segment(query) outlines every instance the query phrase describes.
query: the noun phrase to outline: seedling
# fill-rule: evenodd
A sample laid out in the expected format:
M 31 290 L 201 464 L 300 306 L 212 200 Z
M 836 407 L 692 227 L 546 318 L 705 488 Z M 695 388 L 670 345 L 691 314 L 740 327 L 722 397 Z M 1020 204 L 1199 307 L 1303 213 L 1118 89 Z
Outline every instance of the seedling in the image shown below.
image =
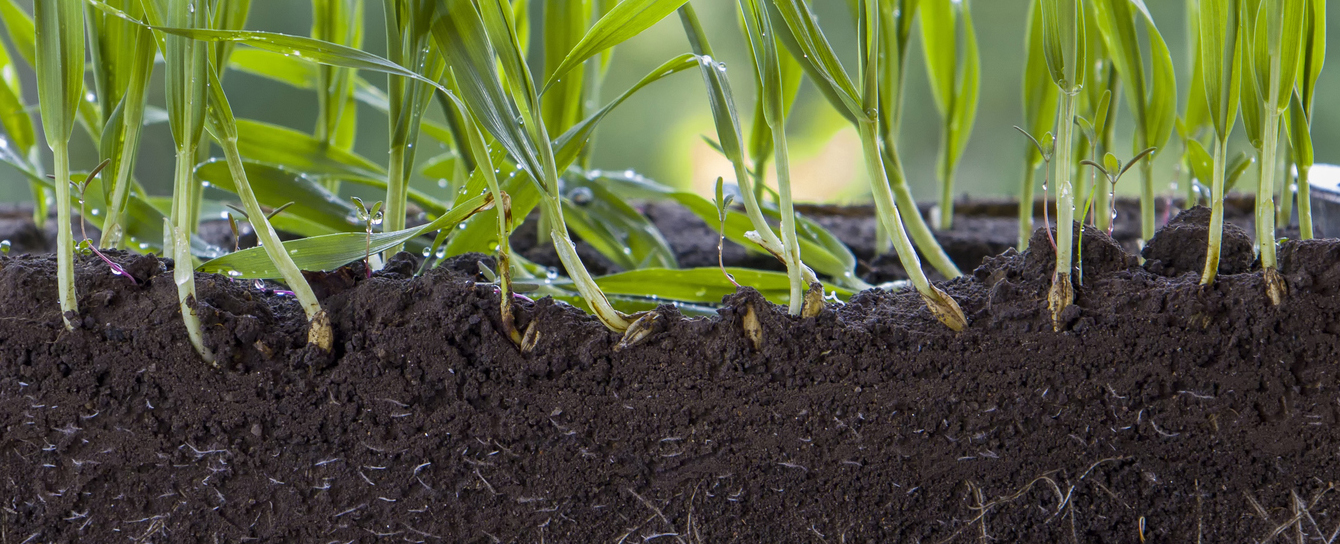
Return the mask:
M 358 220 L 364 224 L 366 236 L 365 263 L 365 268 L 368 279 L 372 274 L 371 251 L 371 238 L 373 233 L 374 227 L 382 225 L 384 217 L 384 213 L 382 209 L 383 201 L 378 201 L 370 206 L 365 205 L 361 198 L 355 197 L 351 197 L 358 210 Z
M 906 229 L 890 183 L 905 180 L 895 143 L 880 140 L 880 79 L 881 9 L 893 9 L 886 3 L 864 0 L 857 3 L 859 42 L 860 90 L 845 70 L 815 22 L 816 18 L 805 0 L 773 0 L 777 15 L 785 24 L 776 25 L 777 34 L 793 55 L 797 57 L 830 102 L 858 126 L 870 182 L 880 222 L 891 237 L 904 268 L 932 314 L 956 332 L 966 327 L 967 320 L 957 302 L 928 281 Z M 946 257 L 938 268 L 949 277 L 958 277 L 958 271 Z M 932 260 L 939 259 L 932 236 L 931 244 L 921 244 L 922 248 Z M 894 168 L 886 171 L 885 158 Z M 917 215 L 914 207 L 907 215 Z
M 1044 163 L 1045 176 L 1042 186 L 1044 197 L 1043 204 L 1044 225 L 1051 247 L 1055 250 L 1057 246 L 1051 231 L 1048 209 L 1049 195 L 1048 187 L 1051 173 L 1046 167 L 1050 165 L 1054 155 L 1056 138 L 1050 131 L 1046 133 L 1043 140 L 1047 142 L 1046 146 L 1021 127 L 1015 126 L 1014 128 L 1028 138 L 1036 152 L 1039 159 Z M 1027 244 L 1023 243 L 1022 247 L 1027 248 Z M 1031 226 L 1031 217 L 1029 222 Z
M 71 186 L 78 192 L 80 234 L 82 239 L 76 246 L 76 250 L 86 255 L 90 253 L 95 254 L 106 264 L 114 275 L 127 277 L 133 284 L 138 285 L 137 281 L 118 264 L 112 261 L 95 246 L 87 235 L 85 224 L 85 192 L 91 180 L 98 176 L 110 161 L 105 160 L 86 176 L 83 182 L 70 181 Z
M 1025 169 L 1019 197 L 1019 237 L 1017 246 L 1020 251 L 1026 250 L 1033 230 L 1034 186 L 1038 167 L 1050 164 L 1050 151 L 1042 154 L 1042 147 L 1031 134 L 1048 133 L 1054 125 L 1057 112 L 1058 94 L 1057 87 L 1050 81 L 1046 59 L 1043 50 L 1043 25 L 1041 19 L 1041 0 L 1032 0 L 1026 25 L 1027 42 L 1025 48 L 1026 64 L 1023 84 L 1024 112 L 1025 122 L 1030 129 L 1015 128 L 1029 137 L 1033 145 L 1025 147 Z M 1048 137 L 1049 145 L 1054 145 L 1054 138 Z M 1051 170 L 1046 170 L 1048 179 Z
M 1259 3 L 1260 9 L 1253 9 L 1259 2 L 1247 2 L 1247 10 L 1240 19 L 1243 49 L 1242 105 L 1249 138 L 1258 151 L 1261 174 L 1256 194 L 1256 215 L 1255 219 L 1261 263 L 1268 299 L 1277 306 L 1287 293 L 1287 284 L 1277 269 L 1275 230 L 1275 205 L 1273 199 L 1280 126 L 1292 98 L 1302 50 L 1306 0 L 1265 0 Z
M 1244 33 L 1240 32 L 1241 4 L 1236 0 L 1200 0 L 1199 23 L 1199 37 L 1204 93 L 1210 121 L 1214 128 L 1214 150 L 1211 177 L 1211 220 L 1209 228 L 1207 256 L 1201 279 L 1201 285 L 1212 285 L 1216 278 L 1219 266 L 1224 215 L 1223 204 L 1226 192 L 1227 146 L 1239 109 L 1240 81 L 1243 75 L 1241 58 L 1244 54 Z M 1190 145 L 1194 149 L 1194 140 Z
M 955 172 L 964 153 L 975 121 L 980 90 L 981 66 L 976 34 L 969 2 L 965 0 L 922 0 L 920 13 L 923 47 L 934 103 L 942 119 L 940 151 L 937 172 L 941 186 L 938 230 L 952 229 Z M 960 49 L 958 24 L 960 20 L 964 39 Z
M 1115 187 L 1123 175 L 1134 166 L 1154 153 L 1155 148 L 1146 148 L 1131 159 L 1128 163 L 1124 164 L 1112 153 L 1105 153 L 1103 165 L 1091 160 L 1085 160 L 1081 163 L 1090 167 L 1096 172 L 1102 173 L 1108 182 L 1107 192 L 1110 208 L 1104 210 L 1110 218 L 1115 216 Z M 1094 202 L 1094 196 L 1099 190 L 1095 183 L 1085 205 L 1081 218 L 1087 217 Z M 1083 239 L 1081 235 L 1077 249 L 1077 261 L 1082 263 L 1082 251 Z M 1083 277 L 1083 265 L 1077 267 L 1077 283 L 1082 285 Z M 1110 222 L 1107 228 L 1107 234 L 1111 234 L 1113 226 Z
M 84 53 L 84 8 L 82 0 L 48 0 L 35 3 L 36 68 L 40 108 L 45 137 L 54 157 L 56 202 L 58 218 L 57 255 L 57 279 L 61 313 L 67 329 L 73 328 L 70 317 L 78 314 L 77 295 L 74 282 L 74 247 L 71 224 L 69 145 L 80 101 L 83 95 Z
M 1087 60 L 1083 2 L 1079 0 L 1043 0 L 1042 11 L 1044 22 L 1044 50 L 1052 79 L 1060 94 L 1060 114 L 1057 120 L 1059 136 L 1057 144 L 1055 165 L 1058 188 L 1058 222 L 1056 245 L 1056 271 L 1048 298 L 1055 331 L 1061 328 L 1061 312 L 1074 301 L 1074 293 L 1071 279 L 1074 202 L 1074 186 L 1071 166 L 1068 161 L 1072 157 L 1074 120 L 1076 115 L 1077 95 L 1085 83 Z
M 1316 85 L 1324 64 L 1326 45 L 1326 0 L 1306 0 L 1306 7 L 1304 11 L 1302 52 L 1297 85 L 1293 94 L 1288 121 L 1293 159 L 1297 169 L 1297 195 L 1301 238 L 1305 240 L 1313 238 L 1314 232 L 1311 213 L 1309 176 L 1314 160 L 1311 126 L 1316 94 Z
M 1176 118 L 1177 102 L 1176 78 L 1169 50 L 1143 0 L 1089 0 L 1103 41 L 1117 71 L 1124 80 L 1125 97 L 1135 122 L 1134 149 L 1157 148 L 1164 146 L 1172 133 Z M 1153 237 L 1155 229 L 1155 194 L 1153 182 L 1152 161 L 1145 161 L 1141 170 L 1141 234 L 1145 241 Z M 1144 24 L 1148 46 L 1143 48 L 1137 26 L 1141 20 Z M 1143 59 L 1147 50 L 1150 64 L 1147 70 Z
M 225 204 L 233 213 L 228 213 L 228 219 L 234 245 L 233 251 L 240 251 L 240 234 L 237 222 L 235 218 L 235 214 L 250 222 L 250 218 L 244 210 L 232 204 Z M 276 208 L 265 214 L 265 219 L 267 222 L 273 219 L 277 215 L 295 203 L 291 201 L 277 208 Z M 253 231 L 256 227 L 253 223 Z
M 717 207 L 720 226 L 718 230 L 719 234 L 718 247 L 718 259 L 719 267 L 723 275 L 734 285 L 739 289 L 740 285 L 735 279 L 734 276 L 727 272 L 724 263 L 724 256 L 725 226 L 729 208 L 734 203 L 734 195 L 724 195 L 724 178 L 718 176 L 715 186 L 715 198 L 713 202 Z

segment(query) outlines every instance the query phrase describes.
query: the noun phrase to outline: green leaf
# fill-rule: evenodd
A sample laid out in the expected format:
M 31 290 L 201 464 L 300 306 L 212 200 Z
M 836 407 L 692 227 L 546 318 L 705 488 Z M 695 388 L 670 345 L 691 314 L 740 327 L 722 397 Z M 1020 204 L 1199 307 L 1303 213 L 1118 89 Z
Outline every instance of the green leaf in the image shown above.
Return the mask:
M 36 30 L 33 18 L 21 8 L 12 0 L 0 0 L 0 18 L 3 22 L 9 37 L 20 57 L 31 66 L 36 66 Z
M 517 121 L 521 115 L 501 85 L 496 68 L 495 54 L 483 22 L 471 2 L 463 0 L 448 0 L 440 5 L 435 13 L 432 27 L 436 43 L 448 60 L 461 94 L 461 98 L 482 125 L 529 175 L 538 185 L 543 178 L 544 169 L 537 146 Z
M 1238 0 L 1200 0 L 1199 27 L 1200 59 L 1203 70 L 1203 83 L 1211 121 L 1221 142 L 1228 140 L 1239 109 L 1243 61 L 1243 42 L 1248 40 L 1242 31 L 1243 23 Z
M 844 282 L 854 280 L 855 260 L 847 248 L 815 222 L 797 217 L 797 233 L 804 261 L 816 271 Z M 640 176 L 628 176 L 602 172 L 601 179 L 610 189 L 624 198 L 643 198 L 657 200 L 672 199 L 687 208 L 715 230 L 720 228 L 719 210 L 714 202 L 695 193 L 675 190 Z M 746 214 L 736 210 L 729 210 L 725 227 L 725 234 L 728 239 L 747 248 L 753 248 L 758 246 L 746 237 L 745 233 L 755 229 L 754 224 Z M 775 208 L 765 209 L 763 214 L 777 217 Z
M 545 85 L 546 91 L 559 79 L 590 58 L 641 33 L 672 13 L 688 0 L 624 0 L 616 5 L 594 25 L 553 71 Z
M 1058 90 L 1050 78 L 1046 59 L 1043 50 L 1043 28 L 1041 20 L 1041 0 L 1034 0 L 1030 9 L 1027 26 L 1028 41 L 1025 49 L 1026 63 L 1023 87 L 1025 123 L 1030 134 L 1042 134 L 1050 130 L 1055 125 L 1057 114 Z M 1043 158 L 1036 146 L 1028 146 L 1027 157 L 1030 168 L 1035 168 L 1041 164 Z
M 36 145 L 36 134 L 34 124 L 22 100 L 23 90 L 7 48 L 0 42 L 0 77 L 4 77 L 0 84 L 0 126 L 3 126 L 11 144 L 21 155 L 30 156 Z
M 1304 35 L 1298 79 L 1302 95 L 1301 100 L 1310 121 L 1311 117 L 1315 87 L 1324 64 L 1327 40 L 1327 29 L 1326 0 L 1307 0 L 1309 10 L 1305 15 L 1303 31 Z
M 769 14 L 773 19 L 773 27 L 782 43 L 801 64 L 814 83 L 839 112 L 853 122 L 860 117 L 868 117 L 864 107 L 864 100 L 838 59 L 836 54 L 817 23 L 817 19 L 804 0 L 771 0 L 767 5 Z
M 278 229 L 306 236 L 361 230 L 363 226 L 356 221 L 356 211 L 349 203 L 329 192 L 317 182 L 301 174 L 270 165 L 246 161 L 244 165 L 245 172 L 260 203 L 271 208 L 290 202 L 295 204 L 271 222 Z M 215 159 L 203 163 L 196 167 L 196 176 L 208 185 L 221 190 L 236 193 L 231 172 L 226 162 Z
M 954 2 L 950 0 L 920 0 L 920 25 L 926 66 L 935 106 L 942 116 L 947 115 L 954 102 L 958 67 L 958 41 L 957 18 L 954 12 Z
M 592 18 L 593 0 L 570 0 L 565 2 L 550 3 L 544 11 L 544 59 L 545 73 L 551 77 L 560 66 L 565 55 L 575 47 L 583 37 Z M 556 133 L 562 133 L 581 120 L 585 114 L 586 72 L 579 70 L 565 75 L 551 85 L 547 84 L 542 103 L 542 109 L 546 128 Z
M 609 295 L 642 296 L 696 303 L 718 303 L 725 297 L 735 293 L 736 287 L 723 274 L 720 268 L 711 267 L 687 269 L 645 269 L 598 277 L 595 282 Z M 750 285 L 771 301 L 780 304 L 789 304 L 789 279 L 784 273 L 737 268 L 727 268 L 726 272 L 731 274 L 743 285 Z M 825 284 L 825 291 L 835 292 L 841 299 L 855 295 L 852 291 L 836 286 Z
M 980 53 L 975 28 L 968 3 L 964 1 L 961 5 L 965 39 L 964 52 L 965 56 L 963 60 L 949 125 L 951 133 L 949 150 L 950 154 L 949 163 L 956 165 L 965 152 L 978 110 L 981 80 L 981 70 Z
M 313 176 L 332 176 L 342 178 L 358 178 L 385 179 L 387 174 L 385 169 L 373 162 L 352 152 L 333 147 L 304 133 L 280 126 L 249 119 L 237 119 L 239 151 L 250 161 L 271 165 Z
M 1243 123 L 1247 137 L 1253 147 L 1259 150 L 1264 146 L 1263 119 L 1265 98 L 1261 96 L 1255 64 L 1268 48 L 1266 34 L 1264 27 L 1258 24 L 1257 17 L 1247 14 L 1240 19 L 1243 27 L 1240 31 L 1242 38 L 1239 59 L 1239 69 L 1242 74 L 1239 84 L 1239 98 Z M 1249 6 L 1247 11 L 1254 11 Z
M 1256 160 L 1244 152 L 1240 152 L 1228 164 L 1226 168 L 1225 179 L 1225 195 L 1229 192 L 1240 178 Z
M 81 0 L 47 0 L 36 3 L 36 66 L 42 123 L 47 142 L 52 148 L 65 145 L 71 137 L 79 105 L 83 98 L 83 81 L 85 48 L 84 37 L 84 8 Z
M 1186 158 L 1196 178 L 1203 184 L 1210 186 L 1213 179 L 1213 158 L 1200 142 L 1193 139 L 1187 140 Z
M 262 49 L 240 49 L 232 54 L 229 68 L 278 81 L 299 89 L 316 89 L 318 74 L 317 65 L 302 59 Z
M 369 238 L 364 232 L 335 234 L 308 237 L 283 243 L 284 248 L 298 267 L 303 270 L 331 270 L 366 257 Z M 386 233 L 375 233 L 371 235 L 371 253 L 377 253 L 402 244 L 420 235 L 440 230 L 453 228 L 466 218 L 492 203 L 490 196 L 480 195 L 458 205 L 438 219 L 423 226 Z M 201 272 L 225 274 L 230 277 L 252 279 L 277 279 L 280 275 L 263 248 L 258 247 L 232 253 L 202 264 L 197 270 Z
M 1299 92 L 1292 93 L 1293 101 L 1286 122 L 1289 133 L 1293 160 L 1301 171 L 1314 165 L 1314 150 L 1310 130 L 1310 122 L 1306 110 L 1298 96 Z

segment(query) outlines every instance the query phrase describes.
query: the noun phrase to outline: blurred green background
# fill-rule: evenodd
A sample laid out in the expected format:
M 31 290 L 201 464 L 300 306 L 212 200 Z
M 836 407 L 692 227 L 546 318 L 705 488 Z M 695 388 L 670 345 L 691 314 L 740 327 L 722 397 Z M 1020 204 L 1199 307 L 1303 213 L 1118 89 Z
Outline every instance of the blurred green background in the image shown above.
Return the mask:
M 594 167 L 607 170 L 634 170 L 659 181 L 708 194 L 717 175 L 732 177 L 729 164 L 698 137 L 714 134 L 700 75 L 690 70 L 646 88 L 605 120 L 595 140 Z M 1022 175 L 1022 153 L 1027 143 L 1011 126 L 1022 124 L 1021 85 L 1024 29 L 1028 0 L 978 0 L 971 3 L 982 51 L 983 85 L 977 123 L 959 173 L 958 193 L 978 197 L 1015 195 Z M 855 131 L 806 83 L 790 122 L 797 199 L 812 201 L 856 202 L 863 199 L 865 182 L 861 151 Z M 918 199 L 933 199 L 937 191 L 934 173 L 939 123 L 927 86 L 919 39 L 914 33 L 900 146 L 908 175 Z M 310 132 L 316 120 L 316 97 L 263 78 L 232 72 L 225 83 L 237 116 L 280 124 Z M 673 16 L 616 49 L 605 91 L 607 97 L 621 92 L 663 61 L 690 50 L 677 17 Z M 734 0 L 693 0 L 720 59 L 727 63 L 742 116 L 752 115 L 754 91 L 747 50 L 738 26 Z M 1317 163 L 1340 163 L 1340 98 L 1340 69 L 1333 68 L 1322 73 L 1313 128 Z M 167 126 L 161 122 L 145 131 L 136 175 L 149 190 L 163 195 L 170 191 L 174 146 Z M 307 0 L 255 0 L 249 29 L 307 35 L 311 24 L 311 5 Z M 1184 1 L 1178 0 L 1145 0 L 1177 63 L 1180 93 L 1184 95 L 1189 72 Z M 812 0 L 828 38 L 850 67 L 855 57 L 855 28 L 845 0 Z M 386 163 L 387 125 L 384 116 L 361 105 L 357 151 L 372 160 Z M 379 55 L 386 52 L 380 1 L 367 1 L 366 49 Z M 28 183 L 17 173 L 0 165 L 0 202 L 28 201 Z M 97 161 L 93 143 L 78 129 L 72 147 L 74 168 L 87 170 Z M 1175 155 L 1181 151 L 1175 136 L 1169 153 L 1161 153 L 1155 167 L 1165 194 L 1176 174 Z M 1130 119 L 1123 117 L 1118 134 L 1118 155 L 1129 156 Z M 25 98 L 36 112 L 36 85 L 26 72 Z M 161 64 L 152 89 L 151 104 L 162 105 Z M 1328 16 L 1331 29 L 1340 28 L 1340 10 L 1332 9 Z M 433 179 L 415 181 L 426 191 L 441 193 Z M 566 0 L 531 0 L 534 15 L 547 4 Z M 435 143 L 419 152 L 420 165 L 434 154 Z M 371 81 L 384 87 L 385 76 L 364 74 Z M 1238 147 L 1248 148 L 1239 128 L 1234 140 Z M 1332 56 L 1340 55 L 1335 37 L 1329 38 Z M 1127 181 L 1120 192 L 1135 193 L 1134 182 Z M 1253 187 L 1255 182 L 1244 179 L 1239 188 Z M 19 2 L 31 13 L 31 0 Z M 435 105 L 430 115 L 441 117 Z

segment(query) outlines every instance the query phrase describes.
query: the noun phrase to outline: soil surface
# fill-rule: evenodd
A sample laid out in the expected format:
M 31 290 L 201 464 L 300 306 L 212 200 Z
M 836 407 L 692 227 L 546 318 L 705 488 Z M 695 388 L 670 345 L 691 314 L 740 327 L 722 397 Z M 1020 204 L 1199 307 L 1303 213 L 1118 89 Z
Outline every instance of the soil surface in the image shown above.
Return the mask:
M 0 256 L 0 493 L 0 542 L 739 542 L 1240 542 L 1331 539 L 1340 524 L 1340 391 L 1340 241 L 1285 243 L 1279 261 L 1292 293 L 1278 308 L 1267 304 L 1259 271 L 1229 269 L 1213 287 L 1199 288 L 1195 265 L 1152 258 L 1143 266 L 1103 233 L 1084 231 L 1083 282 L 1059 332 L 1053 332 L 1044 297 L 1053 270 L 1043 230 L 1034 235 L 1033 251 L 989 257 L 974 273 L 942 285 L 970 316 L 970 328 L 956 335 L 932 319 L 914 292 L 868 291 L 811 319 L 791 318 L 747 288 L 726 299 L 717 317 L 689 319 L 664 306 L 649 337 L 617 352 L 618 337 L 577 309 L 545 299 L 517 304 L 518 322 L 538 339 L 525 354 L 499 332 L 496 292 L 474 275 L 470 255 L 411 279 L 414 257 L 405 254 L 367 280 L 360 268 L 315 276 L 338 335 L 334 354 L 304 348 L 304 316 L 293 301 L 250 283 L 199 273 L 198 309 L 221 369 L 199 362 L 181 324 L 169 260 L 113 252 L 132 277 L 114 275 L 94 257 L 77 265 L 80 311 L 73 332 L 61 327 L 52 256 Z M 1203 243 L 1194 227 L 1161 233 L 1159 255 L 1188 255 Z M 752 312 L 763 334 L 757 348 L 742 329 Z

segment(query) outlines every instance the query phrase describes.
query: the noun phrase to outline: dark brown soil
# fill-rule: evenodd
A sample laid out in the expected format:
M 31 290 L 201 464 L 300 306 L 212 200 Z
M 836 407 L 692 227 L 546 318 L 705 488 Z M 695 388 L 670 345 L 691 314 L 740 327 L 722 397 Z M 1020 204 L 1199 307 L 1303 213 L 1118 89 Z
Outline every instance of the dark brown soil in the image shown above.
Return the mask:
M 1085 232 L 1084 282 L 1060 332 L 1053 332 L 1043 297 L 1052 271 L 1044 236 L 1034 236 L 1034 252 L 993 256 L 971 275 L 943 284 L 972 319 L 969 329 L 955 335 L 933 320 L 913 292 L 868 291 L 812 320 L 791 318 L 747 289 L 729 298 L 717 318 L 687 319 L 665 306 L 654 334 L 634 347 L 615 352 L 616 336 L 579 310 L 547 300 L 518 304 L 519 322 L 540 334 L 535 351 L 523 355 L 498 331 L 495 292 L 472 276 L 470 257 L 409 280 L 412 256 L 367 280 L 355 269 L 321 282 L 337 333 L 337 352 L 325 357 L 302 346 L 303 316 L 291 300 L 221 276 L 197 275 L 208 341 L 226 363 L 218 370 L 198 362 L 180 325 L 169 261 L 117 253 L 137 284 L 89 258 L 78 266 L 81 318 L 74 332 L 60 326 L 52 257 L 0 257 L 0 500 L 0 542 L 688 542 L 1250 542 L 1285 533 L 1291 541 L 1329 539 L 1340 524 L 1340 439 L 1334 429 L 1340 421 L 1340 241 L 1288 243 L 1279 254 L 1292 293 L 1280 307 L 1267 307 L 1259 273 L 1225 274 L 1212 288 L 1199 288 L 1193 274 L 1157 275 L 1099 233 Z M 1170 254 L 1192 252 L 1200 242 L 1182 228 L 1160 238 Z M 764 342 L 756 351 L 741 326 L 751 307 L 761 322 Z

